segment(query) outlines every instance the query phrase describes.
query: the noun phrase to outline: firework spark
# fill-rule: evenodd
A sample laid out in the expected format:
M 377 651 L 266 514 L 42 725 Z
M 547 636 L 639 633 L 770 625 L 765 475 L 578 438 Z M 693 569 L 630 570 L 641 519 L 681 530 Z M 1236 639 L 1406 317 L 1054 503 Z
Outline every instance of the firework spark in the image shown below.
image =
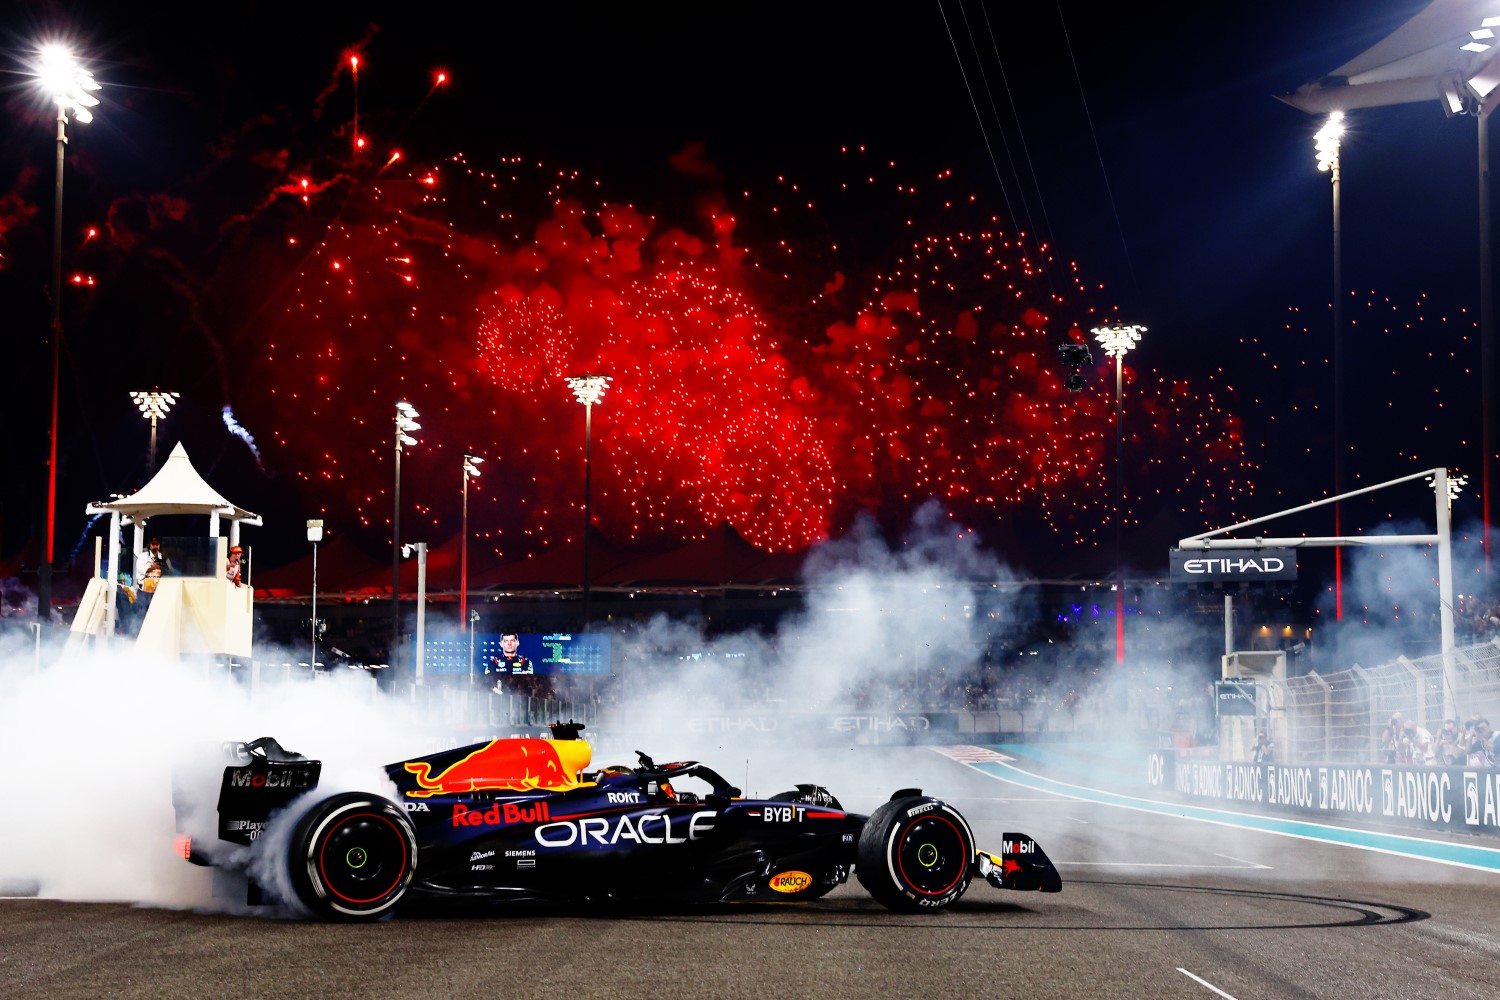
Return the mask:
M 917 185 L 893 165 L 854 149 L 844 155 L 856 178 L 815 194 L 783 175 L 764 194 L 714 195 L 655 214 L 602 196 L 603 183 L 532 160 L 508 158 L 488 169 L 459 154 L 434 168 L 411 166 L 341 195 L 341 212 L 321 233 L 293 234 L 288 246 L 307 246 L 268 350 L 277 445 L 317 490 L 333 490 L 371 527 L 390 517 L 381 421 L 391 398 L 410 397 L 432 416 L 434 444 L 407 458 L 435 483 L 468 446 L 502 455 L 502 477 L 475 520 L 499 557 L 562 541 L 575 533 L 581 492 L 581 421 L 562 379 L 582 369 L 610 374 L 614 389 L 596 415 L 597 523 L 612 538 L 694 537 L 725 521 L 766 550 L 798 549 L 841 529 L 863 510 L 895 523 L 933 496 L 971 525 L 1037 517 L 1070 544 L 1094 547 L 1116 516 L 1134 522 L 1160 505 L 1235 513 L 1252 480 L 1240 423 L 1227 409 L 1230 388 L 1127 368 L 1127 440 L 1134 505 L 1118 512 L 1107 480 L 1113 406 L 1106 393 L 1071 394 L 1061 387 L 1055 343 L 1111 315 L 1093 304 L 1077 268 L 1001 225 L 947 171 Z M 454 528 L 446 495 L 430 495 L 417 506 L 438 531 Z M 885 226 L 877 238 L 866 232 L 883 201 Z M 327 430 L 313 441 L 295 430 L 310 423 Z M 328 440 L 361 441 L 358 448 L 331 448 Z M 1199 470 L 1175 481 L 1167 468 Z

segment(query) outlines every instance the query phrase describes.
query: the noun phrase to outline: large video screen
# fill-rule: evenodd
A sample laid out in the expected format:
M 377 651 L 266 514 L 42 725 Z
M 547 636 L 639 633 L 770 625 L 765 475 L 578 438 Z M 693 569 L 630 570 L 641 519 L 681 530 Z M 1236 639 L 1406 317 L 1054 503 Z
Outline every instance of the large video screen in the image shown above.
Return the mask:
M 516 676 L 535 675 L 591 674 L 608 675 L 611 671 L 610 635 L 593 633 L 518 633 L 514 634 L 485 632 L 473 636 L 473 672 L 478 675 L 502 673 Z M 469 674 L 469 636 L 448 634 L 426 637 L 425 671 L 434 674 Z

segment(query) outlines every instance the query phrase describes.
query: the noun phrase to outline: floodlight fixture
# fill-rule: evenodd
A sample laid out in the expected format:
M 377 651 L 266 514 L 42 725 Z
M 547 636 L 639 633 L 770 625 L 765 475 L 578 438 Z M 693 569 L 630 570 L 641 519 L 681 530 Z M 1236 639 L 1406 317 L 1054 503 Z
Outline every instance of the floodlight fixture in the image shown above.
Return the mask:
M 157 389 L 149 391 L 131 391 L 129 395 L 144 417 L 153 420 L 165 418 L 171 408 L 180 397 L 180 392 L 164 392 Z
M 131 391 L 130 395 L 143 417 L 150 421 L 150 442 L 148 454 L 148 471 L 155 472 L 157 444 L 157 425 L 159 420 L 165 418 L 173 405 L 181 397 L 179 392 L 163 392 L 158 388 L 150 391 Z
M 1319 171 L 1338 170 L 1339 158 L 1340 141 L 1345 131 L 1343 111 L 1331 111 L 1323 126 L 1314 136 L 1317 162 Z
M 1121 358 L 1140 341 L 1142 334 L 1148 329 L 1143 325 L 1115 325 L 1093 328 L 1092 332 L 1108 357 Z
M 38 81 L 49 98 L 55 103 L 62 119 L 71 113 L 73 120 L 83 124 L 92 123 L 93 117 L 90 108 L 97 107 L 101 102 L 91 94 L 101 88 L 93 76 L 66 47 L 59 44 L 49 44 L 41 48 L 37 64 Z
M 1447 503 L 1450 511 L 1454 502 L 1468 482 L 1467 476 L 1450 474 L 1446 477 Z M 1428 485 L 1435 487 L 1435 476 L 1429 476 L 1425 480 Z
M 578 401 L 586 406 L 591 406 L 601 401 L 612 380 L 610 376 L 596 375 L 567 377 L 566 381 Z

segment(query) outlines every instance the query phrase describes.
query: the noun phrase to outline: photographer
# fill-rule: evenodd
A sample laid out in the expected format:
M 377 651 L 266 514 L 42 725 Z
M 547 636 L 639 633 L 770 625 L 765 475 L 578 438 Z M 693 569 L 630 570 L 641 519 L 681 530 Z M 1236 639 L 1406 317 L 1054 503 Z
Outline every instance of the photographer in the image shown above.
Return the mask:
M 1492 767 L 1495 763 L 1493 733 L 1487 720 L 1480 719 L 1477 723 L 1472 720 L 1466 722 L 1461 743 L 1465 751 L 1465 765 L 1471 767 Z
M 1409 756 L 1404 746 L 1403 725 L 1403 718 L 1400 712 L 1393 712 L 1383 736 L 1384 763 L 1389 764 L 1395 764 L 1408 762 L 1402 756 Z
M 1403 743 L 1406 749 L 1406 759 L 1400 762 L 1424 766 L 1432 766 L 1436 761 L 1435 745 L 1431 733 L 1413 720 L 1407 720 L 1403 727 Z
M 1464 763 L 1467 751 L 1467 744 L 1463 743 L 1458 719 L 1445 720 L 1437 736 L 1437 762 L 1442 766 L 1460 765 Z

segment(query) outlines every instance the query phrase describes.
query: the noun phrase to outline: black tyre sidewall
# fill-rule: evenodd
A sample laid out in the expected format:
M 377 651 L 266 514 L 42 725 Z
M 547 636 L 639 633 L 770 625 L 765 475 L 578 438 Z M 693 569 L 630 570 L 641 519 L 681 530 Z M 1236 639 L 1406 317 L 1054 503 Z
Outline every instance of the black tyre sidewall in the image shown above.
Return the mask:
M 343 793 L 324 800 L 313 807 L 297 824 L 288 852 L 288 865 L 291 882 L 300 902 L 316 916 L 326 919 L 344 921 L 368 921 L 383 918 L 400 901 L 412 879 L 417 855 L 415 833 L 403 810 L 385 798 L 364 793 Z M 325 846 L 331 837 L 353 821 L 373 822 L 379 835 L 374 845 L 396 856 L 381 859 L 389 862 L 389 873 L 376 880 L 377 893 L 369 898 L 354 898 L 342 894 L 330 884 L 320 863 Z M 382 824 L 390 824 L 389 833 L 381 830 Z
M 860 836 L 855 874 L 862 886 L 879 902 L 891 909 L 906 912 L 925 912 L 943 909 L 962 896 L 972 882 L 975 851 L 973 834 L 963 816 L 953 807 L 938 799 L 922 796 L 890 801 L 877 808 L 867 821 Z M 896 855 L 903 835 L 911 826 L 928 819 L 941 819 L 957 833 L 958 873 L 949 888 L 937 893 L 926 891 L 902 878 Z

